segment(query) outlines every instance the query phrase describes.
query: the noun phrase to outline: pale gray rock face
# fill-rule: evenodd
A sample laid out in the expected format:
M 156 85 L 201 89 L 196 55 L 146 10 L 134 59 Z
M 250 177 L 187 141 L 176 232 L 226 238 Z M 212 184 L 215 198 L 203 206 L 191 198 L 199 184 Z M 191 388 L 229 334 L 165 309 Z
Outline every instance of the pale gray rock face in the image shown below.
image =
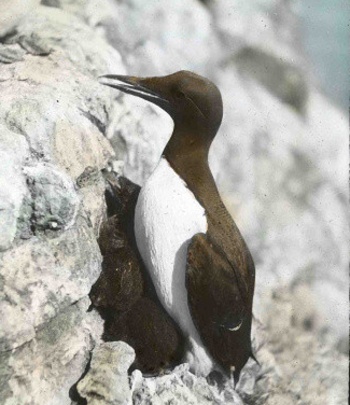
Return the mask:
M 34 11 L 39 4 L 40 4 L 40 0 L 0 0 L 0 38 L 12 32 L 21 21 L 27 17 L 27 15 Z
M 1 404 L 39 404 L 46 403 L 52 405 L 70 404 L 69 393 L 72 386 L 80 377 L 89 359 L 89 352 L 93 349 L 95 342 L 99 340 L 102 328 L 101 321 L 95 313 L 86 313 L 90 303 L 88 298 L 84 298 L 75 303 L 66 307 L 48 321 L 35 331 L 35 335 L 27 342 L 11 350 L 0 352 L 0 372 L 2 384 L 1 399 Z M 16 322 L 20 323 L 23 319 L 19 318 Z
M 119 4 L 115 21 L 107 28 L 107 39 L 116 46 L 124 56 L 127 65 L 133 73 L 141 75 L 152 75 L 172 73 L 177 70 L 185 69 L 198 71 L 207 75 L 213 65 L 208 63 L 210 56 L 214 60 L 219 48 L 215 33 L 212 28 L 212 21 L 210 15 L 200 2 L 180 0 L 171 2 L 152 0 L 146 3 L 141 0 L 131 0 Z
M 272 52 L 281 59 L 289 61 L 302 62 L 302 57 L 299 51 L 298 35 L 296 9 L 297 5 L 297 1 L 293 0 L 254 0 L 247 2 L 243 0 L 223 0 L 219 2 L 208 0 L 208 6 L 211 12 L 217 34 L 220 38 L 225 47 L 224 59 L 231 56 L 243 48 L 248 47 L 256 48 L 263 52 Z
M 298 403 L 316 405 L 320 403 L 341 404 L 346 403 L 348 394 L 347 382 L 348 368 L 348 360 L 346 356 L 335 350 L 327 335 L 319 334 L 316 338 L 312 323 L 317 315 L 317 311 L 310 300 L 309 286 L 305 285 L 294 289 L 281 288 L 275 291 L 269 296 L 265 296 L 266 314 L 263 320 L 264 329 L 264 350 L 268 352 L 269 356 L 273 355 L 275 360 L 275 367 L 270 371 L 269 388 L 266 393 L 267 397 L 266 403 L 270 405 Z M 248 398 L 248 403 L 258 403 L 256 395 L 262 387 L 259 380 L 254 388 L 251 402 L 244 392 L 240 392 L 244 399 Z M 303 307 L 304 311 L 298 311 L 298 305 Z
M 10 247 L 16 235 L 17 229 L 17 223 L 23 201 L 27 191 L 24 176 L 21 172 L 21 168 L 29 154 L 29 149 L 24 136 L 15 134 L 8 129 L 4 124 L 0 124 L 0 141 L 1 145 L 0 154 L 0 225 L 1 229 L 0 238 L 0 252 Z
M 142 378 L 141 373 L 137 370 L 133 372 L 131 379 L 131 384 L 133 388 L 133 404 L 141 405 L 142 404 L 155 404 L 159 405 L 167 403 L 171 403 L 175 405 L 187 404 L 194 405 L 206 405 L 213 404 L 222 405 L 226 404 L 235 405 L 243 405 L 242 401 L 237 393 L 233 388 L 231 381 L 226 382 L 224 389 L 220 389 L 215 385 L 209 385 L 207 381 L 204 377 L 197 377 L 189 371 L 188 364 L 182 364 L 174 369 L 171 374 L 155 378 Z
M 31 196 L 32 212 L 31 214 L 32 228 L 40 230 L 50 229 L 59 231 L 69 229 L 75 222 L 80 203 L 79 198 L 72 181 L 69 176 L 57 170 L 49 164 L 39 164 L 32 166 L 26 166 L 23 171 L 26 177 Z
M 100 224 L 106 212 L 103 184 L 100 173 L 114 153 L 105 136 L 105 131 L 112 108 L 111 92 L 97 83 L 97 76 L 114 67 L 124 70 L 119 54 L 82 22 L 68 13 L 52 8 L 41 7 L 29 14 L 17 26 L 17 33 L 9 43 L 2 43 L 1 52 L 10 50 L 15 56 L 21 54 L 21 60 L 13 58 L 12 62 L 0 63 L 0 285 L 0 352 L 1 404 L 70 404 L 69 391 L 81 376 L 89 359 L 90 352 L 102 334 L 102 320 L 93 312 L 87 312 L 90 302 L 87 296 L 101 269 L 101 255 L 96 241 Z M 44 57 L 43 48 L 50 50 Z
M 220 48 L 215 32 L 212 27 L 213 23 L 211 15 L 203 4 L 195 0 L 188 1 L 180 0 L 169 2 L 165 0 L 150 0 L 146 2 L 139 0 L 118 1 L 104 0 L 102 8 L 99 0 L 78 1 L 66 0 L 58 0 L 54 5 L 74 13 L 89 24 L 96 27 L 104 32 L 106 38 L 122 55 L 130 73 L 137 75 L 152 75 L 172 73 L 177 70 L 186 69 L 198 71 L 207 74 L 214 65 L 215 58 Z M 209 64 L 210 59 L 214 62 Z
M 152 172 L 158 163 L 164 148 L 171 135 L 173 124 L 171 118 L 164 112 L 157 107 L 151 105 L 143 100 L 130 97 L 123 97 L 125 108 L 117 111 L 108 129 L 107 136 L 116 152 L 116 158 L 124 163 L 122 169 L 129 179 L 138 184 L 142 185 Z
M 102 343 L 94 349 L 89 370 L 86 376 L 78 383 L 77 388 L 80 395 L 87 400 L 87 405 L 125 405 L 131 403 L 131 391 L 127 372 L 135 358 L 135 352 L 127 343 L 121 342 L 110 342 Z
M 93 232 L 86 224 L 83 218 L 77 217 L 74 227 L 65 232 L 50 228 L 46 233 L 34 236 L 14 249 L 7 250 L 1 257 L 2 300 L 0 309 L 2 322 L 1 337 L 1 350 L 9 350 L 22 345 L 35 337 L 36 330 L 56 316 L 61 310 L 77 301 L 88 294 L 92 282 L 98 277 L 100 266 L 100 256 Z

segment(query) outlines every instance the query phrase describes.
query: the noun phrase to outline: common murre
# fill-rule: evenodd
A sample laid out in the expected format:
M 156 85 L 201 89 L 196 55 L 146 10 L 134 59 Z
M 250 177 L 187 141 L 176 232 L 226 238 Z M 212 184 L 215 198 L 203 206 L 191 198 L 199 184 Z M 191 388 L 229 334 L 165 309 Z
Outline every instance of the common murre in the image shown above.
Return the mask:
M 135 211 L 135 234 L 139 251 L 148 268 L 161 303 L 187 336 L 189 343 L 187 360 L 197 374 L 206 375 L 217 365 L 228 374 L 233 374 L 235 381 L 239 379 L 240 372 L 249 357 L 253 357 L 251 346 L 251 329 L 255 271 L 251 255 L 237 227 L 222 202 L 208 164 L 209 148 L 221 124 L 223 110 L 221 94 L 217 87 L 207 79 L 188 71 L 182 71 L 163 77 L 142 78 L 130 76 L 108 75 L 101 77 L 104 84 L 152 102 L 168 112 L 175 124 L 172 135 L 156 168 L 141 190 Z

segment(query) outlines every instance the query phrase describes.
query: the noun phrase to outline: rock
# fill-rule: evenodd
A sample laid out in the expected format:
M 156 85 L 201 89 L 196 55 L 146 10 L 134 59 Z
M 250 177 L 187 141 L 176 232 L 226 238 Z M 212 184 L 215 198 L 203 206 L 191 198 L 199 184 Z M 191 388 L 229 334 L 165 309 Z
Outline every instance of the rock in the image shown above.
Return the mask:
M 35 229 L 43 230 L 48 229 L 57 230 L 68 230 L 74 223 L 79 207 L 79 198 L 72 181 L 68 176 L 60 172 L 50 165 L 39 164 L 35 166 L 28 166 L 23 169 L 26 176 L 28 186 L 30 191 L 33 210 L 31 215 L 32 227 L 35 233 Z
M 0 235 L 0 252 L 11 247 L 17 232 L 17 226 L 20 221 L 22 203 L 27 193 L 25 178 L 21 171 L 21 167 L 24 163 L 29 154 L 28 146 L 23 136 L 17 136 L 1 123 L 0 126 L 0 141 L 1 145 L 0 156 L 0 226 L 1 230 Z
M 32 237 L 14 249 L 8 250 L 3 254 L 0 260 L 1 265 L 0 270 L 3 284 L 0 308 L 2 323 L 0 338 L 0 350 L 11 350 L 34 338 L 37 329 L 40 328 L 52 318 L 57 316 L 59 312 L 88 294 L 92 285 L 99 275 L 101 259 L 98 247 L 92 229 L 88 227 L 82 217 L 78 216 L 75 225 L 65 232 L 56 235 L 57 230 L 51 230 L 49 234 Z
M 18 46 L 19 45 L 9 46 L 5 46 L 1 44 L 0 45 L 0 63 L 6 64 L 10 64 L 15 62 L 22 61 L 25 54 L 25 51 Z
M 40 4 L 40 0 L 0 0 L 0 38 L 12 32 L 21 21 Z
M 10 351 L 1 351 L 0 358 L 0 377 L 2 382 L 1 393 L 1 400 L 4 405 L 15 404 L 29 405 L 46 403 L 53 405 L 70 404 L 69 392 L 70 388 L 80 377 L 89 358 L 89 354 L 102 331 L 102 321 L 94 312 L 86 313 L 89 303 L 87 297 L 67 307 L 36 331 L 34 338 Z M 18 324 L 22 321 L 21 317 L 16 319 Z
M 87 400 L 87 405 L 124 405 L 130 403 L 131 397 L 131 392 L 127 372 L 135 357 L 133 349 L 125 343 L 121 342 L 114 342 L 102 343 L 93 350 L 92 357 L 89 370 L 84 378 L 78 384 L 77 388 L 80 395 Z
M 76 182 L 79 188 L 81 198 L 84 210 L 91 225 L 92 225 L 96 235 L 98 235 L 103 221 L 106 217 L 105 188 L 105 184 L 100 169 L 88 166 L 80 176 L 78 177 Z
M 220 389 L 217 385 L 209 385 L 204 377 L 197 377 L 190 372 L 188 364 L 183 364 L 175 368 L 173 372 L 167 375 L 155 378 L 142 378 L 141 373 L 137 370 L 133 372 L 131 382 L 133 390 L 133 394 L 132 398 L 135 405 L 152 404 L 160 405 L 166 403 L 171 403 L 175 405 L 188 404 L 192 405 L 207 404 L 217 404 L 244 405 L 239 396 L 234 390 L 230 381 L 226 383 L 224 389 Z
M 279 371 L 279 380 L 275 380 L 268 391 L 269 396 L 266 404 L 274 405 L 284 400 L 288 403 L 304 403 L 315 405 L 323 401 L 341 405 L 346 402 L 348 394 L 347 379 L 347 371 L 348 367 L 347 356 L 338 352 L 326 337 L 311 331 L 308 324 L 299 324 L 295 322 L 295 312 L 298 308 L 294 303 L 303 296 L 304 300 L 297 304 L 306 306 L 310 300 L 305 286 L 301 295 L 301 286 L 293 291 L 286 288 L 274 291 L 266 300 L 267 315 L 263 320 L 268 341 L 265 345 L 269 352 L 273 354 Z
M 305 114 L 308 98 L 308 87 L 306 81 L 305 74 L 301 71 L 299 67 L 287 62 L 281 61 L 281 58 L 263 51 L 257 48 L 247 46 L 243 48 L 235 54 L 231 61 L 237 67 L 239 74 L 249 76 L 261 83 L 262 86 L 266 87 L 269 92 L 280 99 L 282 103 L 288 104 L 301 114 Z
M 174 3 L 163 0 L 149 0 L 146 5 L 140 0 L 129 0 L 122 2 L 115 2 L 111 0 L 104 0 L 104 7 L 101 7 L 98 0 L 79 1 L 59 0 L 57 6 L 74 13 L 92 26 L 102 29 L 107 39 L 122 55 L 126 64 L 134 75 L 151 75 L 171 73 L 177 70 L 186 69 L 198 71 L 204 74 L 209 72 L 213 65 L 207 62 L 211 59 L 213 63 L 219 50 L 219 44 L 212 26 L 212 19 L 207 9 L 197 1 L 193 0 L 189 1 L 179 0 Z M 137 30 L 133 23 L 137 22 Z M 120 73 L 114 68 L 113 72 Z
M 296 5 L 294 1 L 276 0 L 260 1 L 262 0 L 253 0 L 248 3 L 243 0 L 225 0 L 218 2 L 209 0 L 208 8 L 211 12 L 215 29 L 224 47 L 222 55 L 224 59 L 246 47 L 258 49 L 264 53 L 273 53 L 282 60 L 289 62 L 296 62 L 299 66 L 303 62 L 302 55 L 299 48 L 299 36 L 300 34 L 296 12 Z
M 106 167 L 114 152 L 105 136 L 108 117 L 113 110 L 111 92 L 98 84 L 96 78 L 112 66 L 124 69 L 120 55 L 88 27 L 72 15 L 53 8 L 38 7 L 35 13 L 28 14 L 17 26 L 17 33 L 1 44 L 2 50 L 20 52 L 21 58 L 13 58 L 11 63 L 1 63 L 0 84 L 0 235 L 0 315 L 2 324 L 0 333 L 1 381 L 0 396 L 3 404 L 70 404 L 69 391 L 81 376 L 89 359 L 89 354 L 103 332 L 101 319 L 96 312 L 86 312 L 90 304 L 88 293 L 101 272 L 101 257 L 97 242 L 99 227 L 106 213 L 103 181 L 99 171 Z M 96 175 L 86 176 L 92 166 Z M 51 52 L 41 52 L 47 47 Z M 27 7 L 24 1 L 23 13 Z
M 123 172 L 129 179 L 138 184 L 142 185 L 145 180 L 152 172 L 158 162 L 160 156 L 171 134 L 173 125 L 169 116 L 157 107 L 151 105 L 147 105 L 145 101 L 129 97 L 123 97 L 123 104 L 124 108 L 117 111 L 108 129 L 107 136 L 116 152 L 116 158 L 124 161 Z

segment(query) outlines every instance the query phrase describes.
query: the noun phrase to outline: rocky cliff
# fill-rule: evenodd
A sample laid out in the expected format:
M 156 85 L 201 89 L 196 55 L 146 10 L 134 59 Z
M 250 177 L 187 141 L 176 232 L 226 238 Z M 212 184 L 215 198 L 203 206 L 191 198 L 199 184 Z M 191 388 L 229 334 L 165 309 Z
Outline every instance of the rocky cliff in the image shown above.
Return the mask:
M 344 404 L 347 397 L 348 285 L 346 265 L 348 260 L 347 245 L 347 120 L 314 86 L 299 48 L 293 1 L 219 1 L 63 0 L 27 1 L 21 5 L 3 0 L 0 4 L 0 306 L 1 319 L 0 340 L 0 402 L 4 404 L 67 404 L 80 403 L 101 404 L 135 403 L 218 404 L 265 403 L 272 404 Z M 249 362 L 236 390 L 228 382 L 218 385 L 192 375 L 183 364 L 171 374 L 155 378 L 145 378 L 136 370 L 128 381 L 127 370 L 134 358 L 132 349 L 123 343 L 102 343 L 103 321 L 95 311 L 89 311 L 89 291 L 101 272 L 101 255 L 97 242 L 100 226 L 106 218 L 105 183 L 100 171 L 109 166 L 141 185 L 154 167 L 171 132 L 171 121 L 164 113 L 143 101 L 123 96 L 98 84 L 97 76 L 108 73 L 153 75 L 170 73 L 182 69 L 193 70 L 214 80 L 223 92 L 225 111 L 224 122 L 211 151 L 210 162 L 222 196 L 251 248 L 257 267 L 254 340 L 261 367 Z

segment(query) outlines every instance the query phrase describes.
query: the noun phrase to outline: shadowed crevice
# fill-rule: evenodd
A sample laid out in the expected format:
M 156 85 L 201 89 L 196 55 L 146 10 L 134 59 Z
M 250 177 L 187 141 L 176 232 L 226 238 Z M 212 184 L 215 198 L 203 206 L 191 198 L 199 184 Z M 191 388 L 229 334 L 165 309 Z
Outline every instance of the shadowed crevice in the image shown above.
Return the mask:
M 150 277 L 138 251 L 134 233 L 134 214 L 140 187 L 123 177 L 119 177 L 114 172 L 102 171 L 106 181 L 106 190 L 105 194 L 107 209 L 107 218 L 101 227 L 98 241 L 103 258 L 102 271 L 99 278 L 93 286 L 89 295 L 92 303 L 90 309 L 96 309 L 105 322 L 103 336 L 103 341 L 116 341 L 121 340 L 133 347 L 136 353 L 136 359 L 130 370 L 139 369 L 146 375 L 155 375 L 180 363 L 184 353 L 184 339 L 179 328 L 166 312 L 160 304 Z

